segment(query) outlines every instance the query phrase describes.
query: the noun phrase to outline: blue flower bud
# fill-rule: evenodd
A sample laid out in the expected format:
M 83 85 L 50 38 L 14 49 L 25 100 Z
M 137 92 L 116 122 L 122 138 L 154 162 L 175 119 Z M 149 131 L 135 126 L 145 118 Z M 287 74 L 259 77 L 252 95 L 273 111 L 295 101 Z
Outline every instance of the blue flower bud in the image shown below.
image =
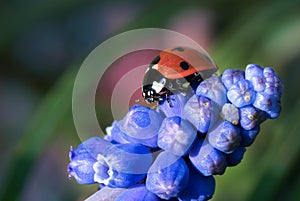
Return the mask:
M 277 118 L 280 114 L 281 108 L 280 103 L 277 103 L 280 105 L 277 105 L 278 111 L 277 108 L 274 112 L 274 110 L 267 111 L 266 113 L 268 114 L 268 118 L 273 119 Z
M 163 120 L 160 114 L 154 110 L 150 108 L 144 106 L 138 105 L 134 105 L 129 111 L 125 117 L 120 121 L 118 123 L 120 130 L 125 134 L 124 138 L 128 141 L 134 143 L 139 143 L 144 145 L 150 147 L 154 148 L 157 147 L 157 136 L 162 120 Z
M 240 146 L 244 147 L 248 147 L 248 146 L 252 145 L 252 144 L 256 138 L 256 137 L 260 130 L 260 127 L 258 126 L 250 130 L 246 130 L 242 128 L 240 130 L 241 135 L 242 139 L 240 145 Z
M 240 80 L 228 90 L 227 95 L 229 101 L 237 107 L 241 107 L 252 104 L 255 98 L 255 91 L 254 91 L 251 83 L 247 80 Z
M 283 89 L 283 85 L 281 80 L 280 78 L 274 70 L 275 69 L 269 68 L 271 67 L 268 67 L 264 68 L 263 74 L 265 78 L 266 82 L 266 87 L 264 92 L 268 94 L 268 95 L 272 95 L 280 97 L 282 93 Z
M 251 82 L 253 87 L 255 91 L 259 92 L 264 90 L 265 88 L 265 78 L 263 74 L 263 68 L 261 66 L 254 64 L 248 64 L 245 71 L 245 78 Z
M 229 122 L 233 124 L 233 125 L 237 125 L 239 122 L 240 117 L 239 116 L 239 112 L 238 108 L 236 108 L 233 104 L 227 103 L 223 105 L 220 115 L 220 117 Z
M 189 150 L 195 140 L 197 136 L 196 132 L 191 124 L 187 121 L 177 116 L 172 116 L 174 117 L 165 118 L 162 124 L 158 134 L 158 146 L 162 149 L 166 151 L 170 152 L 175 155 L 180 156 L 185 155 Z
M 223 73 L 221 79 L 223 83 L 227 90 L 228 90 L 239 81 L 245 79 L 244 71 L 237 69 L 226 69 Z
M 227 155 L 227 162 L 228 166 L 235 166 L 239 164 L 243 158 L 244 154 L 246 150 L 246 148 L 244 147 L 238 147 L 235 151 Z
M 245 106 L 247 107 L 240 108 L 240 124 L 243 129 L 248 130 L 254 129 L 254 128 L 258 126 L 263 122 L 265 121 L 267 117 L 266 113 L 252 106 Z
M 226 89 L 222 82 L 220 77 L 216 76 L 213 76 L 209 78 L 200 83 L 196 91 L 196 95 L 201 96 L 207 97 L 208 98 L 212 101 L 216 103 L 220 108 L 227 102 L 226 93 Z
M 104 201 L 115 200 L 120 194 L 126 190 L 125 188 L 112 188 L 105 186 L 99 190 L 91 196 L 84 200 L 87 201 Z
M 215 190 L 215 180 L 213 176 L 204 176 L 202 175 L 193 168 L 195 167 L 189 167 L 189 182 L 187 188 L 179 194 L 178 199 L 180 201 L 191 201 L 195 200 L 200 201 L 206 201 L 212 198 L 213 195 Z
M 205 176 L 208 176 L 217 174 L 222 175 L 225 171 L 227 164 L 226 157 L 225 153 L 222 152 L 216 149 L 206 141 L 201 140 L 197 142 L 197 143 L 190 152 L 189 154 L 189 158 L 194 167 L 201 173 Z
M 102 154 L 107 147 L 111 145 L 112 144 L 107 141 L 106 141 L 101 138 L 97 137 L 93 137 L 88 139 L 79 145 L 76 150 L 71 149 L 69 153 L 70 162 L 68 166 L 69 178 L 74 177 L 79 184 L 89 184 L 96 183 L 94 180 L 94 173 L 93 166 L 96 161 L 97 157 L 98 154 Z
M 74 176 L 79 184 L 88 184 L 98 182 L 101 189 L 96 194 L 101 197 L 91 196 L 91 200 L 112 200 L 121 201 L 134 200 L 157 201 L 164 200 L 177 201 L 208 200 L 212 198 L 215 188 L 215 181 L 213 175 L 223 174 L 227 167 L 236 165 L 240 163 L 248 146 L 253 143 L 260 129 L 260 124 L 268 118 L 277 118 L 280 112 L 280 100 L 283 89 L 283 85 L 279 77 L 271 67 L 264 68 L 255 64 L 249 64 L 244 71 L 236 69 L 225 70 L 221 77 L 213 76 L 203 81 L 197 86 L 191 86 L 197 93 L 192 95 L 192 91 L 182 89 L 177 93 L 170 94 L 167 101 L 161 101 L 156 109 L 138 105 L 133 106 L 122 120 L 113 122 L 111 126 L 106 128 L 105 141 L 98 138 L 92 138 L 79 145 L 77 149 L 70 151 L 69 177 Z M 152 155 L 156 157 L 153 163 Z
M 278 117 L 280 113 L 281 109 L 280 101 L 277 96 L 275 96 L 269 95 L 263 92 L 258 92 L 256 98 L 253 104 L 253 106 L 254 106 L 259 109 L 266 112 L 269 116 L 268 117 L 273 119 Z
M 177 93 L 169 96 L 169 99 L 170 103 L 167 102 L 169 101 L 165 101 L 159 106 L 159 110 L 163 112 L 163 113 L 166 117 L 179 116 L 183 118 L 183 109 L 185 104 L 187 100 L 187 95 L 183 95 L 182 93 Z
M 114 201 L 152 201 L 160 201 L 161 199 L 153 193 L 148 190 L 144 184 L 138 184 L 140 185 L 136 185 L 126 190 L 117 197 Z
M 107 133 L 104 137 L 104 139 L 111 142 L 112 143 L 117 144 L 115 143 L 120 144 L 128 143 L 130 142 L 126 140 L 124 136 L 126 135 L 126 134 L 122 132 L 119 128 L 117 120 L 112 123 L 112 126 L 106 128 L 106 133 Z
M 189 99 L 184 108 L 184 114 L 186 118 L 187 119 L 196 127 L 198 131 L 202 133 L 206 133 L 208 130 L 210 125 L 213 124 L 216 119 L 218 112 L 218 106 L 211 101 L 207 98 L 202 96 L 198 97 L 195 95 Z
M 148 148 L 144 146 L 136 144 L 114 144 L 105 150 L 103 154 L 98 154 L 97 161 L 93 166 L 94 172 L 95 170 L 94 180 L 99 183 L 106 185 L 110 187 L 123 188 L 128 187 L 138 182 L 144 178 L 152 162 L 152 156 Z
M 169 199 L 175 197 L 187 187 L 189 175 L 189 170 L 184 160 L 183 159 L 168 152 L 161 152 L 157 157 L 152 166 L 151 166 L 147 175 L 146 184 L 147 189 L 155 194 L 159 197 L 163 199 Z
M 232 152 L 239 146 L 241 139 L 240 131 L 238 127 L 225 120 L 226 121 L 222 121 L 219 123 L 207 134 L 209 143 L 215 148 L 225 153 L 230 153 Z
M 245 73 L 245 78 L 249 80 L 251 79 L 251 77 L 259 76 L 263 76 L 263 69 L 265 69 L 261 66 L 257 64 L 249 64 L 246 66 Z

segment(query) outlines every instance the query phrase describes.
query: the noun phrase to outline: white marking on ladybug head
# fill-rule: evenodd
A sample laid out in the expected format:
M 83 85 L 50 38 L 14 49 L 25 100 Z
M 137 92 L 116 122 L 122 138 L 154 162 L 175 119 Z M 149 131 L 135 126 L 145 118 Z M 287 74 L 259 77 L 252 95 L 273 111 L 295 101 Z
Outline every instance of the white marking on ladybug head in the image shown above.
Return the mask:
M 166 79 L 164 78 L 162 78 L 159 82 L 155 81 L 153 82 L 152 87 L 155 91 L 157 93 L 161 92 L 161 91 L 165 85 L 166 83 Z
M 158 69 L 158 65 L 156 64 L 152 66 L 152 70 L 153 69 L 157 70 Z

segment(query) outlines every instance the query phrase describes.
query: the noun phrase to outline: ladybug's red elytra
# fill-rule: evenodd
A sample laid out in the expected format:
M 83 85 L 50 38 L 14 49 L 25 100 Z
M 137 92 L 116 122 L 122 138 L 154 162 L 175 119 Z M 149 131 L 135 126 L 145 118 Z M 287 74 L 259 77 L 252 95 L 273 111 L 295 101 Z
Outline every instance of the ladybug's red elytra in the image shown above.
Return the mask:
M 157 57 L 155 57 L 147 69 L 144 77 L 142 89 L 142 94 L 145 100 L 148 104 L 155 102 L 161 103 L 166 99 L 169 103 L 168 97 L 172 94 L 178 92 L 184 93 L 185 91 L 190 89 L 195 90 L 195 89 L 203 79 L 209 77 L 218 70 L 217 66 L 215 64 L 211 59 L 205 51 L 199 51 L 189 47 L 174 47 L 176 48 L 171 48 L 161 51 Z

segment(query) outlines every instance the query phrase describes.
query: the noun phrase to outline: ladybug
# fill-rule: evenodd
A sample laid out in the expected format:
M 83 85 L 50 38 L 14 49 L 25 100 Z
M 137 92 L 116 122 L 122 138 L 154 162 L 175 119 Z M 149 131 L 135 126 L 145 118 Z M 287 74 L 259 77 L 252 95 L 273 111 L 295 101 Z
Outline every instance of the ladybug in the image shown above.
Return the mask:
M 170 105 L 169 96 L 172 94 L 177 93 L 181 93 L 186 94 L 187 91 L 191 90 L 195 91 L 197 87 L 204 79 L 209 77 L 218 70 L 217 66 L 215 64 L 208 55 L 207 53 L 202 50 L 200 51 L 193 49 L 189 47 L 174 47 L 176 48 L 171 48 L 161 51 L 158 56 L 156 56 L 150 64 L 145 73 L 142 88 L 142 95 L 145 101 L 150 104 L 157 101 L 160 105 L 163 101 L 167 100 Z

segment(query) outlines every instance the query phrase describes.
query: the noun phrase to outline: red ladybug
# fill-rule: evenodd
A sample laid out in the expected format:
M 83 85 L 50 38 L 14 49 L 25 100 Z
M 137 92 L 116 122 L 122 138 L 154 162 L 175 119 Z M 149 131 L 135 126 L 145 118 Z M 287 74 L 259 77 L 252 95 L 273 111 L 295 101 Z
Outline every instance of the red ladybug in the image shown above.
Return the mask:
M 218 69 L 214 63 L 207 54 L 188 47 L 176 47 L 174 48 L 170 48 L 163 51 L 156 57 L 153 60 L 147 69 L 144 77 L 142 89 L 142 94 L 146 102 L 150 104 L 156 101 L 161 104 L 165 100 L 169 101 L 168 97 L 172 94 L 178 92 L 184 93 L 189 89 L 195 90 L 201 81 L 206 78 L 209 77 L 218 70 Z

